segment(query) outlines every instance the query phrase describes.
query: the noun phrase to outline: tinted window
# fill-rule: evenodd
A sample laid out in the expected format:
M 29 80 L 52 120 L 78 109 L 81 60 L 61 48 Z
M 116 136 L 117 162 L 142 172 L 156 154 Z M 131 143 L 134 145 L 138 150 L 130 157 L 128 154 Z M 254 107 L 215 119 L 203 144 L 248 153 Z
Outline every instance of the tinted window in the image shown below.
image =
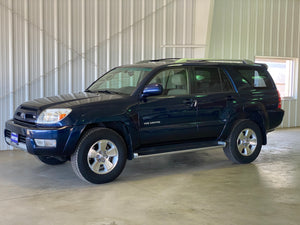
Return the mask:
M 177 68 L 173 69 L 170 69 L 159 72 L 150 82 L 150 84 L 153 83 L 157 83 L 162 85 L 163 89 L 163 95 L 170 95 L 168 96 L 177 95 L 184 95 L 189 93 L 188 76 L 187 70 L 184 68 Z
M 228 92 L 233 91 L 233 87 L 230 81 L 227 76 L 223 71 L 219 69 L 219 73 L 221 81 L 222 89 L 223 92 Z
M 220 70 L 217 68 L 195 68 L 193 78 L 194 81 L 193 90 L 194 93 L 216 93 L 223 92 L 232 91 L 232 87 L 229 80 L 228 79 L 224 72 Z
M 261 71 L 253 69 L 243 68 L 237 70 L 241 77 L 241 87 L 239 88 L 249 88 L 253 89 L 262 88 L 267 88 L 272 87 L 272 84 L 267 73 L 265 71 L 261 70 Z

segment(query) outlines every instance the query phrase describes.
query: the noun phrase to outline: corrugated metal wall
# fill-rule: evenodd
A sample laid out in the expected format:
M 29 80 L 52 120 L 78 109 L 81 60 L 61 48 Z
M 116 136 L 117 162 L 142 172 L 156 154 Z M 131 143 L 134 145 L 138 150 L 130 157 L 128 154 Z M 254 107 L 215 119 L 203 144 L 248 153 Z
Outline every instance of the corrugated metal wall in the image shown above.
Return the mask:
M 210 1 L 201 0 L 0 0 L 0 68 L 1 74 L 0 105 L 1 109 L 0 120 L 0 149 L 8 149 L 3 139 L 4 124 L 7 119 L 11 118 L 16 107 L 21 103 L 31 99 L 65 93 L 82 91 L 101 74 L 113 67 L 134 62 L 145 59 L 149 59 L 169 57 L 200 57 L 195 51 L 204 48 L 206 43 L 200 43 L 195 34 L 195 24 L 200 21 L 195 21 L 195 11 L 201 1 L 205 6 Z M 181 47 L 188 45 L 191 47 Z
M 242 59 L 249 59 L 254 60 L 255 56 L 293 57 L 300 58 L 300 0 L 215 0 L 215 5 L 213 15 L 213 22 L 208 57 L 213 58 Z M 286 113 L 281 127 L 289 127 L 300 126 L 300 112 L 299 91 L 296 98 L 283 100 L 283 108 Z M 300 90 L 300 78 L 298 80 L 297 90 Z

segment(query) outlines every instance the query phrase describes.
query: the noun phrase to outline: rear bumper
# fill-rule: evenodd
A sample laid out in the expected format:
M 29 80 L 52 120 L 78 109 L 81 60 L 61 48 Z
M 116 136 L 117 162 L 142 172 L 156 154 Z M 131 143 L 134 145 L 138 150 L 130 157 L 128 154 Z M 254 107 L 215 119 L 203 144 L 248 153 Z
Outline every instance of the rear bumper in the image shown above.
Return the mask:
M 274 110 L 268 111 L 269 125 L 269 127 L 268 132 L 273 130 L 280 125 L 283 119 L 284 114 L 284 110 L 280 109 L 276 109 Z
M 25 126 L 17 124 L 12 120 L 6 121 L 4 133 L 5 140 L 8 144 L 34 155 L 60 156 L 67 156 L 71 155 L 74 151 L 78 140 L 83 129 L 83 126 L 67 127 L 69 126 L 62 127 L 48 128 L 44 128 Z M 40 147 L 35 144 L 35 139 L 56 139 L 56 147 Z M 11 134 L 14 133 L 18 135 L 18 139 L 17 143 L 11 140 Z

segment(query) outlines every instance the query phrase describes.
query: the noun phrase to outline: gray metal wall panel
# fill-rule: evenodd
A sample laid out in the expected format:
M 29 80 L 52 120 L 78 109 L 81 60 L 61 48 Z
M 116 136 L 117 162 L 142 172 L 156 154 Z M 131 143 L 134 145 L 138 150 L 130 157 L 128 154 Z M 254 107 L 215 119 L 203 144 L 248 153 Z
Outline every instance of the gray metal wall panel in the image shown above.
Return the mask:
M 168 57 L 193 57 L 193 48 L 172 48 L 161 47 L 165 45 L 190 45 L 194 44 L 193 36 L 194 22 L 193 8 L 195 0 L 56 0 L 49 1 L 43 0 L 0 0 L 0 63 L 1 77 L 0 104 L 1 108 L 0 121 L 0 132 L 4 130 L 4 122 L 11 117 L 16 107 L 23 102 L 31 99 L 65 93 L 82 91 L 97 77 L 112 67 L 145 59 Z M 2 137 L 0 143 L 0 149 L 8 149 Z
M 250 0 L 230 0 L 226 1 L 220 0 L 215 0 L 215 4 L 213 16 L 213 21 L 209 52 L 209 58 L 245 59 L 244 58 L 254 60 L 255 56 L 265 56 L 288 57 L 300 58 L 300 0 L 258 0 L 254 1 Z M 296 99 L 289 99 L 283 100 L 283 108 L 285 111 L 285 116 L 281 127 L 291 127 L 300 126 L 299 82 L 298 78 L 298 91 Z

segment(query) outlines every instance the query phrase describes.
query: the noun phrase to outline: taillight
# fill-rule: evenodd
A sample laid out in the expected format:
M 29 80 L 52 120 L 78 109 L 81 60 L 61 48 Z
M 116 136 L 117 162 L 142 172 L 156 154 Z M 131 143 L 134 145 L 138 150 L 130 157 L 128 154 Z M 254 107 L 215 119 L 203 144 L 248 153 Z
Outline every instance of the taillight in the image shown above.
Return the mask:
M 278 108 L 281 109 L 282 105 L 280 93 L 277 89 L 278 97 Z

